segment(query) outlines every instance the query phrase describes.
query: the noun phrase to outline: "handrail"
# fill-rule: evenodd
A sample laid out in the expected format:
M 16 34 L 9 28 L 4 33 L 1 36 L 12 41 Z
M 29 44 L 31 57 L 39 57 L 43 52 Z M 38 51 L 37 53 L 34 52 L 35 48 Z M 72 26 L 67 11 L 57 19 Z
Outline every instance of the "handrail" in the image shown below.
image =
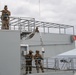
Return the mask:
M 74 34 L 74 26 L 71 26 L 71 25 L 65 25 L 65 24 L 57 24 L 57 23 L 51 23 L 51 22 L 36 21 L 35 18 L 30 18 L 30 17 L 10 17 L 10 22 L 9 25 L 10 25 L 10 30 L 20 30 L 20 29 L 17 29 L 17 28 L 21 28 L 21 32 L 23 29 L 24 31 L 27 30 L 27 31 L 33 31 L 38 26 L 40 31 L 44 33 Z M 71 33 L 68 33 L 69 30 L 68 29 L 70 29 L 71 30 Z M 2 25 L 2 23 L 0 18 L 0 25 Z M 52 30 L 55 29 L 55 30 Z M 15 28 L 13 29 L 13 28 Z M 1 28 L 0 28 L 1 29 Z M 71 30 L 72 29 L 72 30 Z
M 46 72 L 50 72 L 48 71 L 52 70 L 56 72 L 57 71 L 70 71 L 74 73 L 76 70 L 76 58 L 67 58 L 69 57 L 65 58 L 66 57 L 60 58 L 54 58 L 46 57 L 45 59 L 44 57 L 44 62 L 41 64 L 45 65 L 42 67 L 44 67 L 44 71 Z M 21 68 L 22 70 L 26 69 L 26 66 L 32 66 L 30 65 L 26 65 L 25 61 L 27 60 L 25 59 L 23 64 L 20 65 L 22 65 Z M 35 61 L 33 58 L 32 67 L 32 68 L 36 68 Z M 36 70 L 35 73 L 37 73 Z M 37 60 L 37 59 L 36 58 L 36 60 Z M 42 61 L 43 61 L 43 60 L 42 59 Z M 62 60 L 62 61 L 61 62 L 61 60 Z

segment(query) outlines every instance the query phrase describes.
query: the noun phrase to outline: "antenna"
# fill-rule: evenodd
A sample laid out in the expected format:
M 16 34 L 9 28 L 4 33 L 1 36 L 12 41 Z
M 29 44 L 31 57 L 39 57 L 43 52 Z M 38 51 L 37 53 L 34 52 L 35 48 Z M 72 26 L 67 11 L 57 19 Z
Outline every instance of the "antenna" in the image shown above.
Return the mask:
M 39 1 L 39 20 L 41 15 L 40 6 L 40 0 Z

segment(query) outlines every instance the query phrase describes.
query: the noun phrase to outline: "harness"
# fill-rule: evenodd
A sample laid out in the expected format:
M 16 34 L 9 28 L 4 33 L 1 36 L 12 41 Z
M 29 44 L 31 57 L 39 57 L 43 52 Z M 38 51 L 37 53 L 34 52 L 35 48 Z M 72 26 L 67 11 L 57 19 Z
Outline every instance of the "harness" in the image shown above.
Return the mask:
M 6 13 L 5 13 L 1 16 L 1 20 L 5 20 L 9 19 L 9 15 Z
M 25 61 L 32 61 L 32 56 L 30 55 L 26 55 L 25 59 L 27 60 Z
M 35 55 L 35 62 L 40 63 L 42 59 L 43 60 L 44 59 L 40 56 L 42 55 Z

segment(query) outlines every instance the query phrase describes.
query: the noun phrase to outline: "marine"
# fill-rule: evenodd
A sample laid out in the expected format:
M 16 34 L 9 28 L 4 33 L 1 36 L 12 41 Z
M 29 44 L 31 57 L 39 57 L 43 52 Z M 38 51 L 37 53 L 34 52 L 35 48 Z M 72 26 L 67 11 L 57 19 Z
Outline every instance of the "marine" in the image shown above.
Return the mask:
M 32 72 L 32 66 L 33 54 L 32 55 L 33 51 L 31 50 L 29 50 L 29 54 L 25 55 L 26 67 L 26 73 L 24 74 L 28 74 L 28 71 L 30 75 Z

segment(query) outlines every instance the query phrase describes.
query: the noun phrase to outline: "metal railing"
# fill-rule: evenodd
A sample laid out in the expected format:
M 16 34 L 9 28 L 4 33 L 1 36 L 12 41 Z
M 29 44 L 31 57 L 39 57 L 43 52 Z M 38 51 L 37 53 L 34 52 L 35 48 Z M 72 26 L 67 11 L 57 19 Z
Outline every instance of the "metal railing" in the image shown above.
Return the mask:
M 44 60 L 41 60 L 44 62 L 42 63 L 44 68 L 44 72 L 48 72 L 52 71 L 56 72 L 57 70 L 57 72 L 60 71 L 69 71 L 70 73 L 70 71 L 74 73 L 75 73 L 76 69 L 76 58 L 66 58 L 62 57 L 64 58 L 44 58 Z M 37 73 L 36 69 L 35 60 L 33 60 L 32 63 L 32 67 L 34 70 L 35 71 L 31 73 Z M 26 66 L 30 66 L 31 65 L 26 65 L 25 61 L 22 65 L 21 71 L 22 70 L 26 71 L 24 70 L 26 70 Z
M 48 22 L 36 21 L 35 18 L 21 17 L 10 17 L 10 21 L 9 26 L 10 28 L 8 29 L 13 30 L 27 31 L 32 31 L 38 26 L 40 31 L 44 33 L 55 33 L 68 34 L 74 34 L 74 26 L 62 24 L 60 24 Z M 1 19 L 0 22 L 0 28 L 1 30 L 2 23 Z M 71 32 L 70 33 L 70 31 L 71 31 Z
M 64 57 L 62 58 L 45 58 L 44 61 L 44 69 L 45 67 L 48 71 L 48 69 L 52 69 L 56 71 L 57 70 L 61 70 L 66 71 L 64 70 L 69 71 L 74 71 L 72 72 L 76 71 L 76 58 L 72 58 L 66 57 L 67 58 Z

